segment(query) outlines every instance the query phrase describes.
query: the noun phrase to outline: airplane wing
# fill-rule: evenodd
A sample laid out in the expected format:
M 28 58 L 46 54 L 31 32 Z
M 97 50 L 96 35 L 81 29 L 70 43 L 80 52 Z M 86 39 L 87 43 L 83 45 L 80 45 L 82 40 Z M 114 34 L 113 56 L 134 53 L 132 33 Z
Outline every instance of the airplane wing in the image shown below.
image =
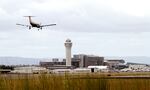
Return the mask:
M 30 27 L 30 25 L 19 24 L 15 24 L 18 25 L 23 26 Z
M 49 24 L 47 25 L 41 25 L 41 27 L 53 26 L 57 24 Z

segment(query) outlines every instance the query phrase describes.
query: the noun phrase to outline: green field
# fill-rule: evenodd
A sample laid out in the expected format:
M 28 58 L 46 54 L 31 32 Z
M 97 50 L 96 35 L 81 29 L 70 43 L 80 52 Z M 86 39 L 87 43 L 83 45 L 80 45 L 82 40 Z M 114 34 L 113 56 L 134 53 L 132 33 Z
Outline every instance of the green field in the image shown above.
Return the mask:
M 106 73 L 104 74 L 97 73 L 93 74 L 12 74 L 7 74 L 5 75 L 1 74 L 0 77 L 0 90 L 150 90 L 150 79 L 140 79 L 136 78 L 128 79 L 113 79 L 109 78 L 110 76 L 110 74 Z M 150 73 L 112 73 L 111 76 L 146 76 L 150 76 Z

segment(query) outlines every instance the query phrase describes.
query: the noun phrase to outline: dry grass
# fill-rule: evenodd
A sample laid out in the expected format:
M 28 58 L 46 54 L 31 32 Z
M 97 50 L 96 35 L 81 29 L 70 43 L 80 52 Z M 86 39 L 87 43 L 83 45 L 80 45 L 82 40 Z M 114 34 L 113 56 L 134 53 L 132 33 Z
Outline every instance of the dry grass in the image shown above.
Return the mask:
M 9 75 L 3 76 L 5 75 L 0 75 L 0 90 L 150 90 L 150 79 L 105 79 L 108 77 L 107 74 L 83 74 L 85 75 L 79 74 L 73 75 L 69 74 L 59 75 L 54 74 L 48 75 L 50 74 L 33 75 L 29 74 L 31 75 L 25 74 L 27 75 Z M 129 75 L 126 73 L 122 73 L 124 74 L 112 74 L 115 75 Z M 134 76 L 135 74 L 135 73 L 133 74 Z M 99 78 L 100 76 L 102 78 Z M 94 76 L 95 78 L 93 78 Z M 96 78 L 97 76 L 98 78 Z M 103 78 L 104 77 L 106 78 Z

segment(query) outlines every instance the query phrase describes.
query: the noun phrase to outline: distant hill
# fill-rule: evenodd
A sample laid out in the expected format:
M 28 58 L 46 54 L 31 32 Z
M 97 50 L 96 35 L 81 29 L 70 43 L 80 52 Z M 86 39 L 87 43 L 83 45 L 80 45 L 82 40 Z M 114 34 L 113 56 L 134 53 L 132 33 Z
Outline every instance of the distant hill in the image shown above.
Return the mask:
M 0 65 L 3 65 L 1 64 L 6 65 L 36 65 L 34 64 L 38 65 L 40 60 L 41 59 L 30 58 L 16 57 L 0 57 Z
M 41 59 L 43 58 L 31 58 L 17 57 L 0 57 L 0 65 L 39 65 L 39 62 L 44 60 L 47 58 Z M 142 56 L 130 56 L 124 57 L 110 56 L 104 56 L 106 60 L 109 59 L 124 59 L 126 63 L 128 62 L 139 63 L 146 64 L 150 64 L 150 57 Z

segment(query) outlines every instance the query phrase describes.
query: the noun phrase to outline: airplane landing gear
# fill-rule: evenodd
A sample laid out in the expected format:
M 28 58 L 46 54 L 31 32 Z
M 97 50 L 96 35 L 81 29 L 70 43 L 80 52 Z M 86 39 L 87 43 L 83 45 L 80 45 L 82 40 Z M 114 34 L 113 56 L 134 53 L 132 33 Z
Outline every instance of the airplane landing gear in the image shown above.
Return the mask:
M 31 26 L 29 26 L 29 31 L 31 28 Z
M 42 27 L 39 28 L 42 30 Z

